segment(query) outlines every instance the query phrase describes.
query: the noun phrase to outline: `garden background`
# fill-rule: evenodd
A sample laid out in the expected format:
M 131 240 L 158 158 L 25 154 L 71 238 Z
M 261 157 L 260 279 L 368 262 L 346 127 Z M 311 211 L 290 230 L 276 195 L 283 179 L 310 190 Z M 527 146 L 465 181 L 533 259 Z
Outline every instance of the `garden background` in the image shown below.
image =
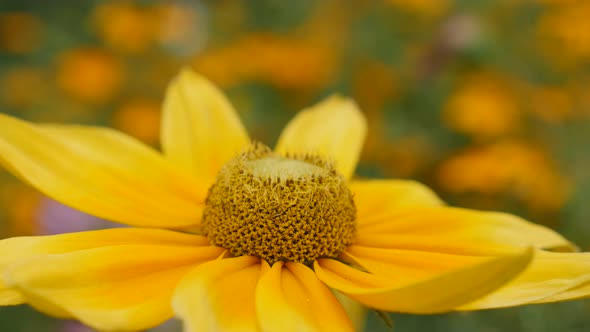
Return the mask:
M 559 231 L 586 251 L 590 248 L 590 0 L 454 0 L 192 1 L 82 1 L 0 0 L 0 112 L 39 122 L 83 123 L 114 127 L 158 147 L 160 107 L 167 83 L 184 66 L 190 66 L 212 80 L 226 92 L 255 140 L 274 143 L 282 127 L 299 110 L 334 92 L 354 97 L 368 118 L 369 132 L 358 171 L 358 176 L 417 179 L 433 188 L 450 204 L 471 208 L 511 212 Z M 392 314 L 395 331 L 568 332 L 590 330 L 590 300 L 581 300 L 568 303 L 526 306 L 521 308 L 426 316 Z M 45 197 L 2 171 L 0 175 L 0 237 L 49 234 L 117 226 L 69 209 Z M 14 332 L 45 331 L 86 332 L 91 330 L 74 322 L 54 320 L 23 306 L 0 308 L 0 330 Z M 366 331 L 390 331 L 379 315 L 369 312 Z M 170 322 L 152 331 L 166 332 L 181 331 L 178 322 Z

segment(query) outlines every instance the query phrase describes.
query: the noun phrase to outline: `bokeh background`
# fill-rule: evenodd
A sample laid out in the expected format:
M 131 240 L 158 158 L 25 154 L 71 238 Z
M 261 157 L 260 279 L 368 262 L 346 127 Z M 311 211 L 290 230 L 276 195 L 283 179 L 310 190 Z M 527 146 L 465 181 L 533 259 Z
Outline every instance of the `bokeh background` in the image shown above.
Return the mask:
M 158 143 L 160 107 L 166 84 L 183 66 L 190 65 L 226 90 L 254 139 L 273 144 L 283 126 L 300 109 L 336 92 L 355 98 L 368 118 L 370 129 L 358 173 L 366 177 L 416 178 L 432 187 L 449 203 L 472 208 L 508 211 L 557 230 L 588 251 L 590 245 L 590 0 L 485 0 L 281 1 L 82 1 L 0 0 L 0 111 L 33 121 L 94 124 L 114 127 L 157 147 Z M 394 331 L 590 331 L 590 300 L 480 312 L 424 316 L 393 314 Z M 52 201 L 0 171 L 0 237 L 56 233 L 117 226 L 71 210 Z M 76 323 L 51 319 L 26 307 L 0 308 L 0 331 L 92 331 Z M 366 331 L 390 331 L 376 313 L 370 313 Z M 178 322 L 170 322 L 152 331 L 181 331 Z

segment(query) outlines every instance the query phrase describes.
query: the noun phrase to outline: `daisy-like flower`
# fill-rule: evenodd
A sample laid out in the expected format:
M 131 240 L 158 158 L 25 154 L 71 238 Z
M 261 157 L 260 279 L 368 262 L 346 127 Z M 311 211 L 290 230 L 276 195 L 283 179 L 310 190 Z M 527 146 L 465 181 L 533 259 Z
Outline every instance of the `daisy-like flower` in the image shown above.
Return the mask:
M 573 245 L 553 231 L 507 214 L 447 207 L 430 189 L 409 180 L 352 180 L 366 130 L 365 119 L 352 100 L 334 96 L 301 112 L 287 125 L 274 150 L 259 143 L 252 143 L 229 102 L 205 79 L 186 69 L 170 85 L 163 108 L 162 154 L 120 133 L 105 128 L 65 125 L 36 125 L 0 114 L 0 163 L 10 172 L 55 199 L 78 210 L 133 227 L 36 237 L 13 238 L 0 241 L 0 303 L 7 305 L 26 303 L 50 315 L 77 319 L 97 329 L 109 331 L 139 330 L 154 326 L 175 315 L 183 319 L 187 331 L 351 331 L 354 325 L 334 293 L 342 294 L 372 309 L 423 314 L 502 307 L 580 298 L 590 295 L 590 253 L 572 253 Z

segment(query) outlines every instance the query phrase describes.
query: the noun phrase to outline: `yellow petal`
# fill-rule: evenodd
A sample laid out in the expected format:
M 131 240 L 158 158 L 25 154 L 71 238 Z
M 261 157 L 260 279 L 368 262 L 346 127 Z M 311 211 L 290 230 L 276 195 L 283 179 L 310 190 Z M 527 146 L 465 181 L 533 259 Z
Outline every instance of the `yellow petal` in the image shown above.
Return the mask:
M 208 186 L 214 179 L 223 164 L 245 148 L 249 143 L 249 138 L 236 112 L 221 92 L 212 83 L 189 69 L 184 69 L 172 82 L 167 91 L 163 109 L 162 128 L 161 135 L 162 147 L 166 156 L 175 164 L 195 175 Z
M 489 256 L 472 256 L 465 254 L 458 255 L 434 252 L 397 249 L 389 249 L 365 247 L 356 245 L 352 245 L 347 248 L 341 256 L 342 259 L 362 267 L 368 271 L 377 275 L 394 278 L 399 284 L 410 283 L 431 278 L 444 273 L 482 263 L 490 258 Z
M 434 192 L 424 185 L 414 181 L 406 180 L 354 180 L 349 185 L 349 189 L 354 193 L 355 204 L 357 208 L 357 219 L 359 227 L 374 222 L 378 222 L 385 218 L 391 219 L 395 214 L 402 213 L 404 208 L 430 207 L 445 205 Z
M 278 262 L 269 268 L 267 264 L 256 290 L 256 307 L 262 331 L 329 331 L 353 331 L 353 325 L 343 308 L 330 290 L 317 278 L 312 270 L 299 263 L 289 263 Z
M 542 303 L 560 301 L 586 297 L 590 296 L 590 253 L 553 253 L 539 250 L 528 268 L 519 276 L 498 290 L 483 298 L 460 308 L 460 310 L 472 310 L 513 306 L 531 303 Z
M 153 227 L 178 227 L 192 225 L 199 222 L 200 214 L 199 200 L 204 201 L 189 188 L 191 182 L 177 176 L 158 153 L 129 137 L 108 129 L 74 126 L 48 127 L 38 126 L 4 115 L 0 115 L 0 165 L 49 196 L 71 207 L 105 219 L 135 225 Z
M 19 292 L 15 290 L 9 289 L 5 286 L 1 280 L 0 281 L 0 306 L 12 305 L 16 305 L 21 304 L 26 302 L 26 300 L 23 295 Z
M 468 303 L 487 294 L 501 286 L 516 276 L 525 268 L 532 258 L 532 250 L 528 249 L 520 253 L 487 259 L 480 263 L 436 275 L 431 278 L 408 283 L 408 279 L 402 280 L 391 277 L 363 272 L 337 261 L 330 259 L 319 259 L 314 265 L 317 276 L 329 286 L 366 305 L 380 310 L 415 313 L 436 313 L 449 311 L 463 304 Z
M 255 309 L 255 289 L 259 278 L 261 267 L 259 259 L 252 256 L 242 256 L 242 257 L 222 259 L 209 262 L 201 265 L 190 272 L 179 285 L 174 294 L 173 305 L 176 315 L 184 321 L 184 332 L 229 331 L 259 331 Z
M 190 202 L 203 201 L 207 193 L 208 188 L 197 181 L 196 177 L 180 172 L 157 151 L 137 140 L 123 133 L 109 128 L 75 125 L 50 125 L 38 126 L 42 131 L 65 144 L 69 145 L 72 150 L 102 165 L 107 165 L 114 171 L 125 173 L 129 177 L 139 180 L 149 179 L 151 181 L 138 184 L 149 185 L 141 190 L 152 189 L 156 185 L 162 192 L 171 191 L 167 194 L 178 196 Z M 133 172 L 129 172 L 127 165 L 134 165 Z
M 276 151 L 280 153 L 319 153 L 334 160 L 337 168 L 346 178 L 350 178 L 353 174 L 358 161 L 367 131 L 366 120 L 353 100 L 337 96 L 332 96 L 317 104 L 300 112 L 287 126 L 283 131 L 276 146 Z
M 106 246 L 138 244 L 146 244 L 178 246 L 184 246 L 189 247 L 207 245 L 209 241 L 204 237 L 163 230 L 151 229 L 122 228 L 47 236 L 27 237 L 18 237 L 0 240 L 0 276 L 1 276 L 8 267 L 19 262 L 35 257 L 52 254 L 58 254 Z M 1 278 L 0 279 L 0 305 L 12 305 L 27 302 L 21 293 L 6 286 Z M 65 315 L 54 310 L 51 314 L 59 316 Z M 49 309 L 43 311 L 53 311 Z
M 5 281 L 7 285 L 18 290 L 26 299 L 28 303 L 40 310 L 53 314 L 60 310 L 99 330 L 133 331 L 145 329 L 156 325 L 173 316 L 170 304 L 173 291 L 185 274 L 197 264 L 214 259 L 223 252 L 223 248 L 208 246 L 186 245 L 188 238 L 179 236 L 179 243 L 164 244 L 174 236 L 166 234 L 159 238 L 156 233 L 149 234 L 143 241 L 139 239 L 117 241 L 113 239 L 121 235 L 113 233 L 114 238 L 104 237 L 104 244 L 99 244 L 100 238 L 98 232 L 91 243 L 96 247 L 60 253 L 32 255 L 15 261 L 5 269 Z M 71 246 L 75 247 L 80 245 L 63 244 L 65 248 L 61 248 L 51 239 L 47 244 L 48 251 L 61 251 Z M 197 243 L 202 241 L 202 237 L 194 236 Z M 89 235 L 83 233 L 78 242 Z
M 575 247 L 560 235 L 545 227 L 528 222 L 518 217 L 504 213 L 488 212 L 446 207 L 423 207 L 425 208 L 406 209 L 401 213 L 393 213 L 391 218 L 383 217 L 364 226 L 359 227 L 356 244 L 368 247 L 416 250 L 457 254 L 480 255 L 492 255 L 512 252 L 518 248 L 533 246 L 539 248 L 545 248 L 571 250 Z

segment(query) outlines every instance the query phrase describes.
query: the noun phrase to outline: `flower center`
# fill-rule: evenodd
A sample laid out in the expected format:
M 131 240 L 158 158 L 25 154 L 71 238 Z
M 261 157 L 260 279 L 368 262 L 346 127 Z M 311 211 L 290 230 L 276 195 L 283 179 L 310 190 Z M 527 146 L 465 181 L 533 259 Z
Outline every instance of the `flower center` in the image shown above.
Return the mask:
M 202 221 L 203 231 L 213 244 L 226 248 L 235 256 L 250 255 L 257 256 L 272 264 L 277 261 L 290 261 L 308 264 L 321 257 L 336 257 L 352 242 L 356 229 L 356 210 L 351 193 L 343 177 L 335 169 L 331 163 L 313 155 L 306 155 L 281 157 L 262 144 L 254 144 L 245 152 L 231 160 L 223 166 L 214 184 L 209 190 Z

